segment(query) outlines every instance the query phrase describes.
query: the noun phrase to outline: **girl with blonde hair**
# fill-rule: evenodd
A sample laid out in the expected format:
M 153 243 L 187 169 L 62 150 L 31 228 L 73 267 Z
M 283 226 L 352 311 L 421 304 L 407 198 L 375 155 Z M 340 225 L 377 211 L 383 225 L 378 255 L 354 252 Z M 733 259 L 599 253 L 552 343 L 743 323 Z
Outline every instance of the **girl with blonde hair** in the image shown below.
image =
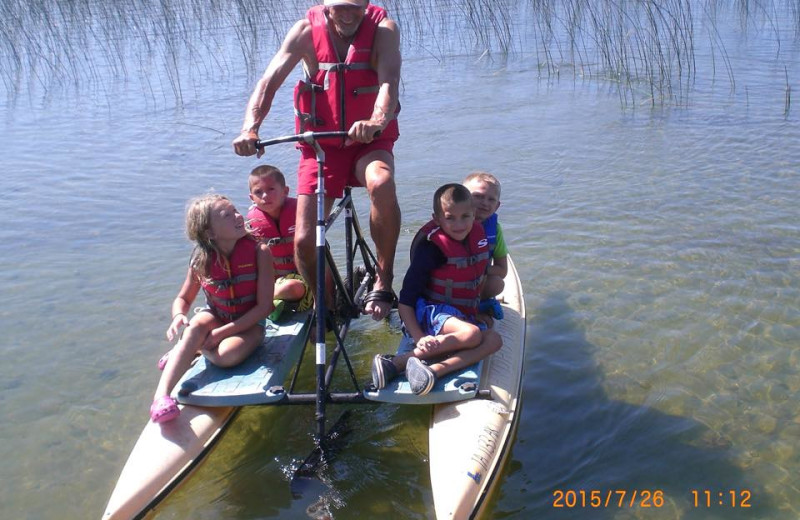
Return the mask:
M 181 337 L 166 359 L 150 410 L 151 420 L 159 423 L 172 420 L 180 414 L 176 400 L 169 395 L 198 352 L 214 364 L 223 367 L 232 367 L 244 361 L 263 341 L 265 320 L 273 308 L 274 274 L 272 257 L 268 247 L 252 238 L 247 231 L 243 217 L 227 197 L 215 193 L 191 200 L 185 217 L 188 238 L 195 243 L 186 277 L 180 290 L 172 304 L 172 320 L 166 334 L 169 341 Z M 190 319 L 187 314 L 192 303 L 202 288 L 208 305 Z

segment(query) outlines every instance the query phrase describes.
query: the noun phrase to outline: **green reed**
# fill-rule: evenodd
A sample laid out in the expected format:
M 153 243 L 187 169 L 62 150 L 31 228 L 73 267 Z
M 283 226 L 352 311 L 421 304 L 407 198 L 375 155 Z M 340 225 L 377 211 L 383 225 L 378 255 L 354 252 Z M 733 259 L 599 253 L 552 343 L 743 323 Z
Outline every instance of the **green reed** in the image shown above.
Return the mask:
M 246 71 L 249 82 L 259 75 L 287 30 L 314 1 L 257 0 L 133 0 L 113 2 L 90 0 L 1 0 L 0 5 L 0 76 L 8 98 L 14 100 L 22 91 L 45 99 L 52 90 L 90 86 L 111 90 L 113 83 L 136 78 L 146 95 L 156 104 L 158 95 L 180 106 L 196 81 L 213 80 Z M 703 73 L 723 77 L 735 90 L 735 80 L 727 51 L 717 31 L 717 14 L 721 4 L 710 0 L 494 0 L 386 0 L 381 2 L 404 29 L 404 54 L 430 56 L 443 60 L 456 55 L 509 59 L 534 55 L 542 77 L 570 76 L 615 84 L 623 105 L 684 103 L 698 72 L 695 60 L 696 41 L 699 36 L 711 43 L 713 66 Z M 780 46 L 779 22 L 789 14 L 798 37 L 800 0 L 741 0 L 734 5 L 744 26 L 774 32 Z M 786 113 L 791 105 L 787 70 Z

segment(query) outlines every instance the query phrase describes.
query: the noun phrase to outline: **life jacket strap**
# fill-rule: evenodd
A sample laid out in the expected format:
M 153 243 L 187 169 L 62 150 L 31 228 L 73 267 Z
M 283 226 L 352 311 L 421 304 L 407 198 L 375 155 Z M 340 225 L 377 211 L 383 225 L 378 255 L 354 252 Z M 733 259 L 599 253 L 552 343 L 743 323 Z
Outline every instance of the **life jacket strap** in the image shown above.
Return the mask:
M 325 71 L 325 74 L 323 84 L 323 89 L 327 91 L 330 87 L 330 72 L 342 72 L 350 70 L 363 70 L 372 69 L 371 65 L 366 62 L 361 62 L 349 64 L 345 63 L 320 62 L 318 65 L 319 70 Z
M 266 241 L 266 245 L 270 247 L 273 246 L 290 242 L 293 242 L 293 237 L 274 237 L 272 238 L 271 238 Z
M 480 300 L 479 298 L 455 298 L 451 295 L 443 294 L 428 290 L 425 290 L 426 299 L 440 303 L 460 306 L 464 308 L 477 308 Z
M 219 289 L 226 289 L 235 284 L 242 282 L 248 281 L 252 281 L 257 279 L 257 273 L 251 273 L 247 274 L 244 274 L 223 280 L 211 280 L 207 283 Z
M 489 257 L 489 251 L 465 257 L 456 257 L 448 258 L 447 263 L 455 266 L 459 268 L 464 268 L 478 263 L 488 259 Z
M 480 285 L 483 280 L 483 276 L 473 280 L 457 282 L 447 279 L 445 280 L 433 278 L 432 277 L 431 282 L 435 285 L 449 289 L 455 288 L 458 289 L 474 289 L 480 286 Z
M 218 309 L 221 307 L 233 307 L 245 303 L 251 302 L 256 300 L 256 296 L 253 294 L 236 298 L 221 298 L 206 291 L 205 294 L 209 304 Z
M 312 82 L 310 78 L 306 76 L 301 82 L 303 87 L 297 89 L 294 105 L 294 112 L 300 123 L 300 131 L 304 132 L 308 123 L 314 126 L 320 126 L 324 125 L 324 121 L 316 117 L 316 99 L 317 93 L 323 91 L 323 87 Z M 304 92 L 310 90 L 311 94 L 311 105 L 309 113 L 303 113 L 298 109 L 300 97 Z
M 273 257 L 273 263 L 276 264 L 289 264 L 293 262 L 295 257 L 291 256 L 284 256 L 282 257 Z

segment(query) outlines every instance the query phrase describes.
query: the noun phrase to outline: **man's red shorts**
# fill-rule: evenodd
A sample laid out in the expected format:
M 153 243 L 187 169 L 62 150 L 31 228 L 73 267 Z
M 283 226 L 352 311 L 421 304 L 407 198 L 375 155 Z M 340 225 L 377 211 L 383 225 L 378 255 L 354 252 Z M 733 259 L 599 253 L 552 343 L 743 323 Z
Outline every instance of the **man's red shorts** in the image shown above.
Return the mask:
M 379 139 L 367 144 L 355 143 L 343 148 L 322 146 L 325 152 L 324 177 L 326 197 L 342 198 L 345 186 L 361 186 L 354 174 L 355 165 L 359 159 L 368 153 L 378 150 L 384 150 L 393 155 L 394 140 L 388 139 Z M 302 144 L 297 147 L 301 150 L 301 157 L 298 168 L 298 178 L 297 195 L 314 195 L 317 185 L 317 172 L 318 166 L 313 148 L 306 144 Z

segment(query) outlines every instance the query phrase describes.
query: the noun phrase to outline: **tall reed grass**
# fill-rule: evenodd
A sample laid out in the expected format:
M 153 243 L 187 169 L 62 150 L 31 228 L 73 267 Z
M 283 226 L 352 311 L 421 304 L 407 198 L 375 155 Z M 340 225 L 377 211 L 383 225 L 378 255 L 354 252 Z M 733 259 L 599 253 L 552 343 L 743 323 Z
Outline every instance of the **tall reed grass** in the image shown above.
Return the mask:
M 0 0 L 0 79 L 9 100 L 25 92 L 46 99 L 54 89 L 96 87 L 112 90 L 115 82 L 137 79 L 147 97 L 171 96 L 179 106 L 197 82 L 215 80 L 245 71 L 249 82 L 259 74 L 287 30 L 314 1 L 262 0 L 133 0 L 109 2 L 94 0 Z M 727 51 L 716 27 L 721 4 L 713 0 L 438 0 L 385 0 L 381 2 L 403 28 L 405 56 L 432 56 L 441 60 L 457 55 L 512 58 L 535 55 L 541 76 L 584 78 L 616 84 L 623 105 L 684 103 L 698 72 L 695 59 L 697 38 L 710 42 L 715 64 L 703 73 L 726 79 L 733 90 L 736 83 Z M 728 8 L 737 8 L 743 28 L 774 31 L 778 46 L 788 18 L 796 39 L 800 33 L 800 0 L 740 0 Z M 786 105 L 788 112 L 790 93 L 787 71 Z

